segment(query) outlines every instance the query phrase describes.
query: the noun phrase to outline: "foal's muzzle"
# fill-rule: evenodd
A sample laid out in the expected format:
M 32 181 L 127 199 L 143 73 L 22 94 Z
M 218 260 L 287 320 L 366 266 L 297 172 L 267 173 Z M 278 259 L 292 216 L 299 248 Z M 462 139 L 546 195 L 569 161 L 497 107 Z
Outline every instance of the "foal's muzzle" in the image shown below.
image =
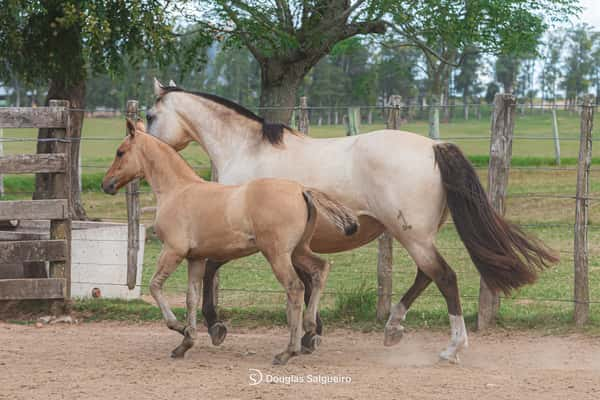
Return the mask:
M 115 195 L 117 192 L 117 179 L 114 177 L 109 178 L 111 179 L 106 179 L 102 182 L 101 187 L 104 192 L 108 194 Z

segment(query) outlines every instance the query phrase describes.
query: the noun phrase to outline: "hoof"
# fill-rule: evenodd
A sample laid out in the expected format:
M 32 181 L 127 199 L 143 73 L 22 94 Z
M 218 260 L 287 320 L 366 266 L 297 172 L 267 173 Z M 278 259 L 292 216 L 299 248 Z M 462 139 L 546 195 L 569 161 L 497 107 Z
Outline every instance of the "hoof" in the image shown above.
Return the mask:
M 445 361 L 450 363 L 451 364 L 459 364 L 460 362 L 458 354 L 458 352 L 454 352 L 450 350 L 445 350 L 441 352 L 439 356 L 441 361 Z
M 385 327 L 384 332 L 384 346 L 392 346 L 398 344 L 401 340 L 403 336 L 404 330 L 403 326 L 400 325 L 396 327 Z
M 227 335 L 227 329 L 225 325 L 221 322 L 217 322 L 210 327 L 209 326 L 208 332 L 210 336 L 213 345 L 218 346 L 223 343 Z
M 275 365 L 286 365 L 290 358 L 291 358 L 299 354 L 295 352 L 284 351 L 284 352 L 277 354 L 274 358 L 272 364 Z
M 188 348 L 187 347 L 182 345 L 180 345 L 171 352 L 171 358 L 175 359 L 179 359 L 183 358 Z
M 321 342 L 321 338 L 319 335 L 311 333 L 307 333 L 302 337 L 301 344 L 301 352 L 304 354 L 311 354 L 320 346 Z

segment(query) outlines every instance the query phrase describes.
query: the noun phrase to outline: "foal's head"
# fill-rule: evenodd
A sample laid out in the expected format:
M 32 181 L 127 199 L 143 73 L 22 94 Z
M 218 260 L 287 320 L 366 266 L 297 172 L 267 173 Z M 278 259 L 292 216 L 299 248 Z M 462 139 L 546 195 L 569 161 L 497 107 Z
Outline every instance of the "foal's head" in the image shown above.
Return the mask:
M 112 164 L 106 174 L 101 185 L 104 192 L 108 194 L 116 194 L 119 189 L 134 179 L 143 177 L 142 165 L 140 161 L 140 146 L 136 146 L 143 138 L 145 130 L 143 122 L 139 121 L 135 124 L 129 117 L 127 120 L 127 135 L 117 150 L 115 158 Z

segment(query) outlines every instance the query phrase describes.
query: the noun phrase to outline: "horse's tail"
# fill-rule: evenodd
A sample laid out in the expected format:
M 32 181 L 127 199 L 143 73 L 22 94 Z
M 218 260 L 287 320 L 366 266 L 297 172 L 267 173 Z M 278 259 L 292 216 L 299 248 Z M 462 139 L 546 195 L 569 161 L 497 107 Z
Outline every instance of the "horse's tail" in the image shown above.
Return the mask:
M 336 227 L 349 236 L 355 233 L 358 229 L 359 224 L 356 216 L 352 210 L 319 191 L 312 189 L 306 189 L 302 192 L 309 209 L 309 220 L 311 220 L 311 208 L 313 208 L 323 216 L 332 222 Z
M 537 271 L 548 267 L 558 261 L 558 257 L 538 239 L 528 236 L 519 228 L 506 220 L 494 210 L 485 192 L 473 167 L 456 145 L 448 143 L 434 144 L 435 161 L 439 168 L 447 196 L 447 204 L 458 232 L 483 280 L 491 290 L 507 293 L 525 284 L 532 283 L 537 279 Z

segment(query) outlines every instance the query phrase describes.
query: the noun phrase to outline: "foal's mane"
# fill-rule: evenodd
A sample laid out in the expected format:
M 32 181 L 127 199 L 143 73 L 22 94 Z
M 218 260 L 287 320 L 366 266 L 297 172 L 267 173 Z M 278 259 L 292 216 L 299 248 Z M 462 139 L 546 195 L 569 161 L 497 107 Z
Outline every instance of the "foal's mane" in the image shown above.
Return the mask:
M 296 133 L 287 125 L 280 123 L 272 123 L 267 121 L 255 113 L 239 104 L 225 98 L 212 94 L 202 92 L 188 91 L 179 87 L 171 86 L 162 87 L 163 95 L 174 92 L 179 92 L 191 94 L 217 103 L 245 117 L 261 124 L 262 130 L 261 128 L 262 137 L 273 145 L 277 145 L 281 143 L 286 129 L 291 132 Z

